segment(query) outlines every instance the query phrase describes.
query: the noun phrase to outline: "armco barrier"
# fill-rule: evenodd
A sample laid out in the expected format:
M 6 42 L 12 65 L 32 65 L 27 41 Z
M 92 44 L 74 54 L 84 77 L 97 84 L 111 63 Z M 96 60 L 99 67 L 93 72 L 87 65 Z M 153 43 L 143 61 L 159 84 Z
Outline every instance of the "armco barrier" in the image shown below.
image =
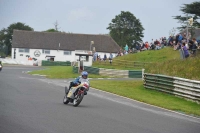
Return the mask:
M 84 66 L 84 71 L 86 71 L 90 74 L 95 74 L 99 75 L 112 77 L 125 78 L 142 78 L 143 72 L 145 70 L 124 70 L 112 69 L 98 68 L 86 66 Z M 74 73 L 78 73 L 78 67 L 73 67 L 73 71 Z
M 128 71 L 129 70 L 124 70 L 110 69 L 100 68 L 99 74 L 104 76 L 115 77 L 124 78 L 128 78 L 129 75 L 127 74 L 129 74 Z
M 87 71 L 88 73 L 95 74 L 99 75 L 99 68 L 92 67 L 86 66 L 84 66 L 84 71 Z
M 117 60 L 113 60 L 111 65 L 111 63 L 109 63 L 109 60 L 103 61 L 98 61 L 95 63 L 100 64 L 106 66 L 120 66 L 126 68 L 143 68 L 148 64 L 150 64 L 150 62 L 137 62 L 133 61 L 121 60 L 115 59 Z
M 44 61 L 43 59 L 42 64 L 42 66 L 71 66 L 71 62 L 67 61 L 68 62 L 54 61 Z
M 130 79 L 131 78 L 142 78 L 142 71 L 140 70 L 134 70 L 136 71 L 132 70 L 129 70 L 129 75 L 128 73 Z
M 162 75 L 152 74 L 144 73 L 144 87 L 150 89 L 152 89 L 168 93 L 181 97 L 195 101 L 199 103 L 200 103 L 200 81 L 192 80 L 181 78 L 168 76 Z
M 73 73 L 78 73 L 78 67 L 75 67 L 74 65 L 73 69 Z

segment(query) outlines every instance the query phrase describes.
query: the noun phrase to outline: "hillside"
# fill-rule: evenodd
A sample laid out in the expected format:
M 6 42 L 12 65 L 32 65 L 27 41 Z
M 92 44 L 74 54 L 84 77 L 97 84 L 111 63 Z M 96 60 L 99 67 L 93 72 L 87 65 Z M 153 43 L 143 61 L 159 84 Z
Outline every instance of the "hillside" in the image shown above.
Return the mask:
M 150 50 L 137 53 L 133 54 L 130 54 L 114 58 L 113 61 L 113 65 L 111 65 L 107 62 L 108 63 L 100 62 L 102 63 L 96 62 L 92 65 L 95 67 L 100 67 L 116 69 L 126 69 L 130 70 L 131 69 L 135 70 L 136 69 L 140 69 L 144 68 L 146 73 L 161 74 L 171 76 L 186 78 L 196 80 L 200 80 L 200 59 L 200 54 L 195 57 L 190 57 L 187 59 L 181 60 L 179 51 L 174 51 L 172 47 L 167 47 L 160 50 Z M 148 64 L 143 67 L 138 68 L 132 67 L 130 66 L 130 62 L 150 62 L 150 64 Z M 124 61 L 120 64 L 114 65 L 116 63 L 121 61 Z

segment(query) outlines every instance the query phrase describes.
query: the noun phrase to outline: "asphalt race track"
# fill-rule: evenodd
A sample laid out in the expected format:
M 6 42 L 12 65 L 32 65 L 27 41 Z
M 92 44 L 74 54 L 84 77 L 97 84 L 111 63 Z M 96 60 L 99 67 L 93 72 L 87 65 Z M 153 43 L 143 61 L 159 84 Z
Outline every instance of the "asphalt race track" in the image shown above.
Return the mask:
M 74 108 L 71 104 L 65 105 L 62 102 L 64 94 L 64 86 L 69 84 L 70 79 L 47 79 L 43 76 L 35 75 L 29 75 L 25 72 L 40 69 L 40 67 L 16 66 L 4 66 L 3 70 L 0 73 L 0 133 L 74 133 L 200 133 L 200 118 L 196 118 L 173 112 L 152 106 L 101 91 L 94 89 L 90 89 L 87 96 L 85 96 L 80 106 Z

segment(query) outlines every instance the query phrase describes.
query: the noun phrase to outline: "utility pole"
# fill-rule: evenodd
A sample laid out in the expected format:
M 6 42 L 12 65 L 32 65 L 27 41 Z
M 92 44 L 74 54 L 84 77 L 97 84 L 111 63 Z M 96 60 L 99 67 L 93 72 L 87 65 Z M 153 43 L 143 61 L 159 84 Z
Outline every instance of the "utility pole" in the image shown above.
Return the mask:
M 186 17 L 187 23 L 187 45 L 188 43 L 188 13 Z

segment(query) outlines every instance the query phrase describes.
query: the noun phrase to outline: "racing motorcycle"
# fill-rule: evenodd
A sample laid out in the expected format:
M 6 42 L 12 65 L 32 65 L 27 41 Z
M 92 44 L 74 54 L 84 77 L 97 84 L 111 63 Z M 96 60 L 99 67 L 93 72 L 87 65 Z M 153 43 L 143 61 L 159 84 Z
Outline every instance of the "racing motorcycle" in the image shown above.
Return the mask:
M 3 67 L 0 63 L 0 71 L 1 71 Z
M 65 95 L 63 101 L 64 104 L 73 103 L 73 106 L 76 107 L 80 104 L 83 99 L 84 95 L 84 92 L 89 90 L 89 84 L 86 82 L 82 82 L 76 86 L 72 87 L 69 89 L 67 88 L 69 87 L 65 87 Z

